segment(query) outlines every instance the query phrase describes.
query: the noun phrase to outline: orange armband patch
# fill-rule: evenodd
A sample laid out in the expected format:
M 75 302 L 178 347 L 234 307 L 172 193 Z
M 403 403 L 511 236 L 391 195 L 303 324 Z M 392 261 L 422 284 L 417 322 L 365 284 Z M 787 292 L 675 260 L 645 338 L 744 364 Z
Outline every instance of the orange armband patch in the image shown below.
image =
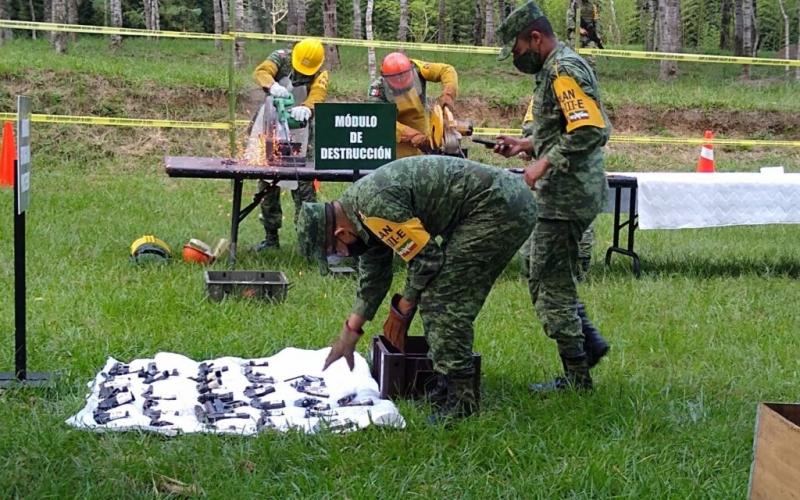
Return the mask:
M 600 128 L 605 128 L 606 124 L 602 114 L 595 100 L 587 95 L 576 81 L 571 76 L 558 76 L 553 83 L 553 87 L 563 114 L 567 121 L 566 131 L 570 132 L 575 129 L 586 126 L 594 126 Z
M 391 221 L 377 217 L 367 217 L 362 215 L 362 220 L 372 233 L 378 237 L 382 242 L 392 248 L 403 260 L 407 262 L 414 258 L 430 240 L 430 235 L 423 226 L 419 218 L 414 218 L 401 223 Z

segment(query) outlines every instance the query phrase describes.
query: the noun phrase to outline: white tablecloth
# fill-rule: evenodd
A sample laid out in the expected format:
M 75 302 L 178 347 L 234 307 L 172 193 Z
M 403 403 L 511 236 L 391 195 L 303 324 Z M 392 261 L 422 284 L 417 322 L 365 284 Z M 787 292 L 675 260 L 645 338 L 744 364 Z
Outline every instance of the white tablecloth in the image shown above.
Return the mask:
M 621 172 L 614 174 L 637 178 L 638 188 L 638 221 L 640 229 L 671 229 L 773 224 L 800 224 L 800 174 L 734 173 L 635 173 Z M 627 213 L 627 196 L 620 210 Z M 613 204 L 613 190 L 610 197 Z

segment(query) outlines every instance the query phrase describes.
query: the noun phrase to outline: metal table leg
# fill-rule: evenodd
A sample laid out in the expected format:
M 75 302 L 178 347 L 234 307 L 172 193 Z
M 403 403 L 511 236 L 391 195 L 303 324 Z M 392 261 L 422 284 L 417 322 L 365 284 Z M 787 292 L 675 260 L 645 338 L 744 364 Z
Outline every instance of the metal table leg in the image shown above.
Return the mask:
M 243 186 L 243 179 L 238 178 L 233 180 L 233 195 L 231 215 L 231 231 L 229 261 L 231 267 L 235 266 L 238 240 L 238 233 L 240 220 L 241 198 Z
M 639 255 L 634 251 L 635 239 L 635 230 L 638 226 L 636 207 L 637 186 L 634 184 L 630 185 L 614 185 L 615 195 L 614 220 L 613 227 L 613 241 L 612 246 L 608 248 L 605 258 L 605 264 L 609 267 L 613 253 L 617 253 L 628 256 L 632 258 L 632 269 L 635 276 L 639 279 L 641 272 Z M 628 211 L 628 218 L 625 222 L 620 222 L 621 216 L 622 189 L 629 188 L 630 192 Z M 628 231 L 627 246 L 624 248 L 620 246 L 619 237 L 620 231 L 627 226 Z

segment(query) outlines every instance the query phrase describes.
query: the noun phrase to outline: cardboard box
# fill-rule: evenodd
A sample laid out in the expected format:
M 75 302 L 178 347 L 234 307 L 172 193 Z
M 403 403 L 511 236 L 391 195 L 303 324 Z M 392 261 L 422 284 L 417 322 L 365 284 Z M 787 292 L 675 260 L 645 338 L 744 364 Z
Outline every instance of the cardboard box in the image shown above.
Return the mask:
M 757 412 L 754 442 L 754 455 L 750 478 L 750 499 L 767 500 L 800 499 L 800 404 L 760 403 Z

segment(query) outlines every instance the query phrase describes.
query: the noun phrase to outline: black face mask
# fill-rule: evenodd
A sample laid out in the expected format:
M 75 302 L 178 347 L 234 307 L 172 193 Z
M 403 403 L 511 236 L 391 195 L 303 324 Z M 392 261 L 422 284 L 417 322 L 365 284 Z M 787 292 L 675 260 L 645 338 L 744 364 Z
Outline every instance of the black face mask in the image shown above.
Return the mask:
M 368 246 L 361 238 L 357 238 L 353 243 L 346 244 L 349 256 L 353 257 L 361 255 L 367 251 Z
M 542 69 L 544 61 L 537 52 L 530 49 L 519 56 L 514 57 L 513 62 L 514 65 L 521 73 L 532 74 L 538 73 Z

